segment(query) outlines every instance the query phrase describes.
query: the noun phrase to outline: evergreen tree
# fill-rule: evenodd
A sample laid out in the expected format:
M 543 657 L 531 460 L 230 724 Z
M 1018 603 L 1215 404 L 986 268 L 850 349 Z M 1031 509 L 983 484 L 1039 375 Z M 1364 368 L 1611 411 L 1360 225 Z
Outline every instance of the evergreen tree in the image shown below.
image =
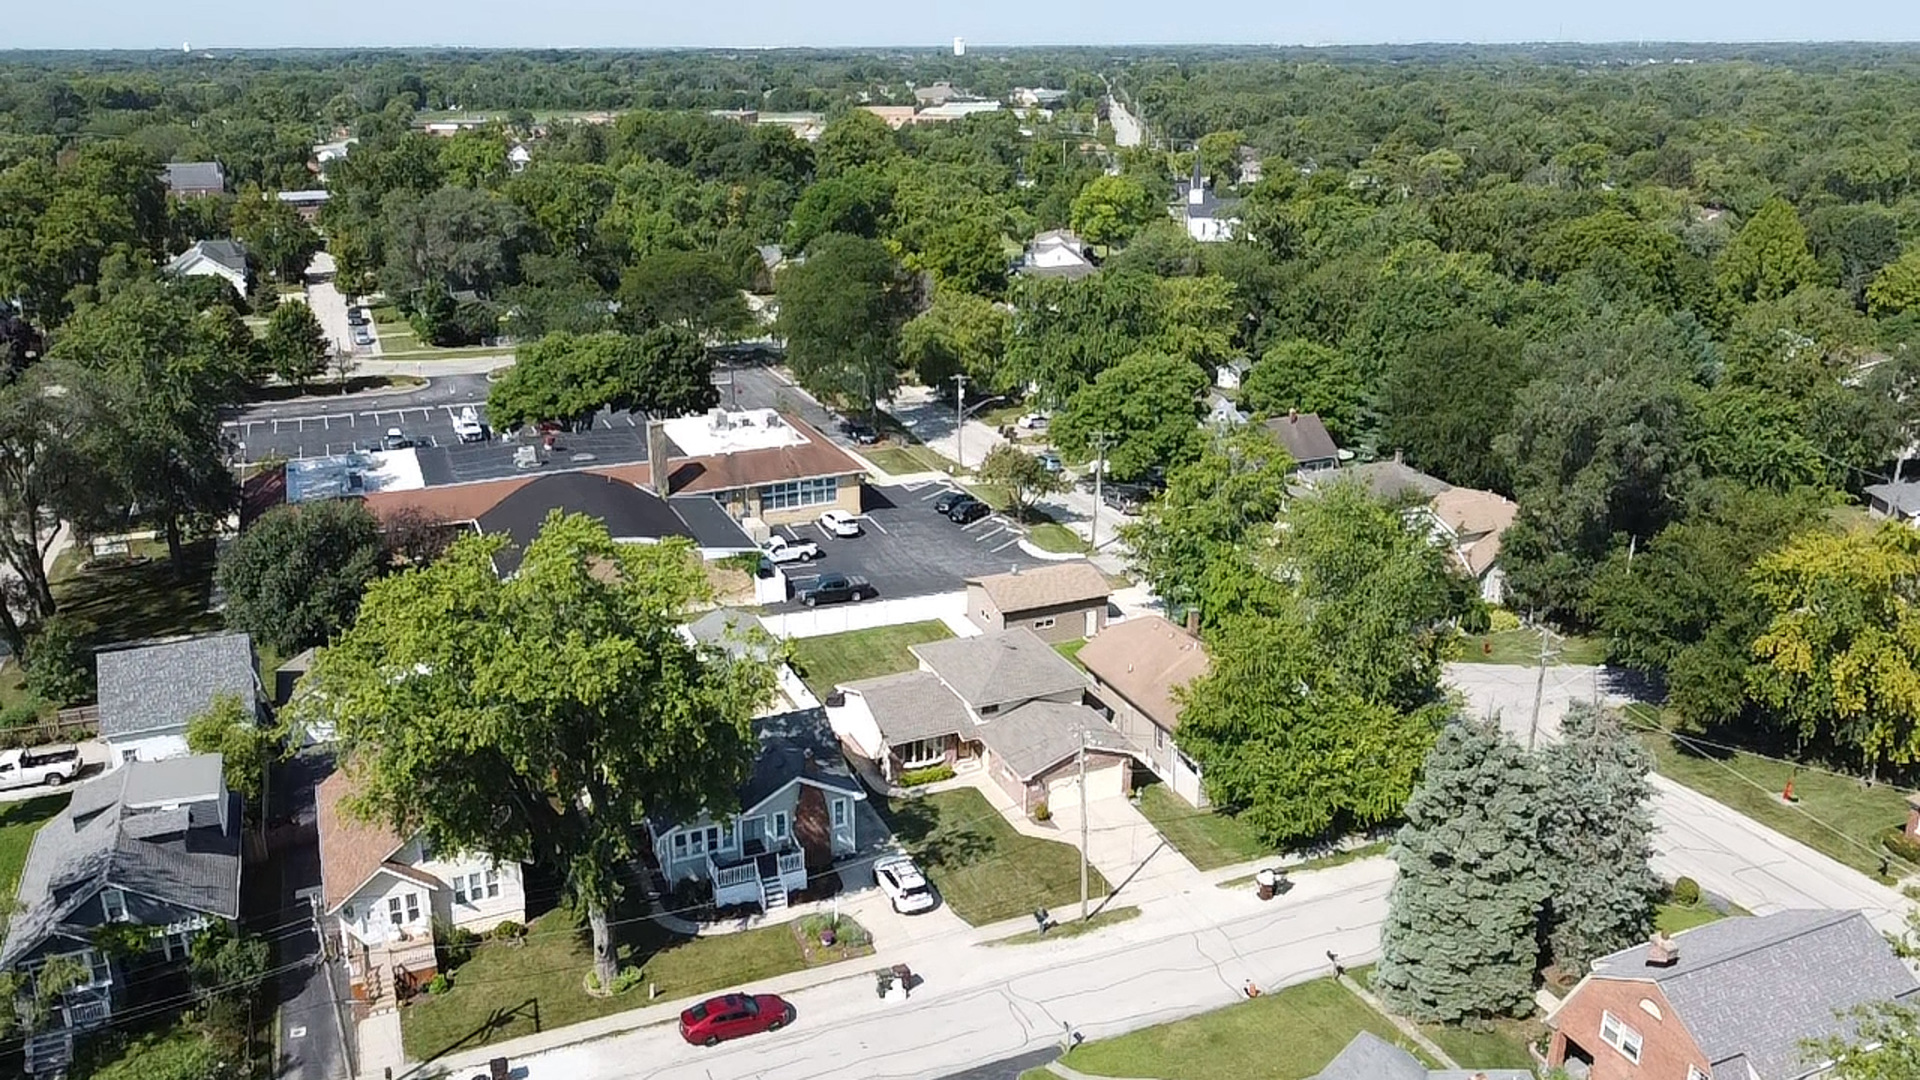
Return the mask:
M 1424 778 L 1407 803 L 1406 819 L 1391 851 L 1399 872 L 1391 892 L 1374 988 L 1392 1010 L 1421 1021 L 1451 1022 L 1477 1016 L 1522 1015 L 1531 1010 L 1537 954 L 1537 918 L 1549 886 L 1541 870 L 1540 823 L 1544 784 L 1531 758 L 1490 720 L 1459 720 L 1443 731 L 1426 761 Z
M 1551 957 L 1563 971 L 1581 973 L 1593 958 L 1645 941 L 1652 929 L 1653 905 L 1659 886 L 1651 866 L 1650 759 L 1639 742 L 1623 730 L 1618 714 L 1586 702 L 1575 702 L 1561 721 L 1561 739 L 1540 751 L 1539 763 L 1547 789 L 1542 830 L 1545 867 L 1553 884 L 1545 923 Z

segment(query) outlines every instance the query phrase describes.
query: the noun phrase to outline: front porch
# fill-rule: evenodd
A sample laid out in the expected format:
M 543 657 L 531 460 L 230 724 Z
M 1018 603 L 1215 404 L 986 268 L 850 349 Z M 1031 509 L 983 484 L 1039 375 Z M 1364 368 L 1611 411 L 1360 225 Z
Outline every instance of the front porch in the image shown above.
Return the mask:
M 351 996 L 356 1005 L 369 1009 L 389 1007 L 418 993 L 438 971 L 435 944 L 430 931 L 392 934 L 382 941 L 370 941 L 362 938 L 343 922 L 342 944 L 347 966 Z
M 769 914 L 787 908 L 789 895 L 807 889 L 808 879 L 804 851 L 787 841 L 774 850 L 745 851 L 737 858 L 707 856 L 708 878 L 713 887 L 715 906 L 722 908 L 739 905 L 756 905 Z M 759 846 L 750 842 L 746 847 L 750 849 Z

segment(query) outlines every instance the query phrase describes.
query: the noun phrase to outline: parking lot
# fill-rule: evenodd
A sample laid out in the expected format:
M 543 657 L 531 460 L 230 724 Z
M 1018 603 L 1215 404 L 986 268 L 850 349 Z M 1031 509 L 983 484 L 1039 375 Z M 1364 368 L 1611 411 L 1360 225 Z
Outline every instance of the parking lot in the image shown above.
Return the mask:
M 811 539 L 819 544 L 824 556 L 815 562 L 786 564 L 785 571 L 795 587 L 803 586 L 822 573 L 835 572 L 866 577 L 883 600 L 961 590 L 967 578 L 1045 565 L 1017 545 L 1025 531 L 998 513 L 965 526 L 955 524 L 933 511 L 932 502 L 950 486 L 933 483 L 892 487 L 866 487 L 862 536 L 844 539 L 834 537 L 814 523 L 779 527 L 776 531 L 795 538 Z M 793 609 L 801 606 L 791 601 L 780 609 Z

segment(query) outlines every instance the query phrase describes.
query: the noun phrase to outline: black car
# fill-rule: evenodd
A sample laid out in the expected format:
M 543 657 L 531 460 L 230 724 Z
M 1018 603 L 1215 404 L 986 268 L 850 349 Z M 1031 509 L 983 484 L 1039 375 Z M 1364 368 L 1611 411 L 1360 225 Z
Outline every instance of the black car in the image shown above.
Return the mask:
M 875 594 L 868 580 L 861 577 L 834 573 L 820 576 L 809 585 L 796 589 L 796 597 L 804 606 L 811 607 L 821 604 L 849 601 L 859 602 Z
M 958 506 L 964 503 L 980 501 L 973 496 L 963 491 L 957 490 L 949 490 L 937 497 L 933 503 L 933 511 L 943 516 L 949 514 Z
M 368 321 L 367 317 L 363 309 L 356 307 L 349 307 L 347 311 L 347 318 L 350 325 L 357 326 L 365 325 Z
M 949 520 L 957 524 L 966 525 L 985 517 L 992 511 L 986 503 L 970 498 L 955 505 L 947 514 Z
M 853 443 L 864 446 L 877 444 L 879 436 L 876 430 L 868 424 L 857 422 L 852 422 L 844 425 L 844 432 Z

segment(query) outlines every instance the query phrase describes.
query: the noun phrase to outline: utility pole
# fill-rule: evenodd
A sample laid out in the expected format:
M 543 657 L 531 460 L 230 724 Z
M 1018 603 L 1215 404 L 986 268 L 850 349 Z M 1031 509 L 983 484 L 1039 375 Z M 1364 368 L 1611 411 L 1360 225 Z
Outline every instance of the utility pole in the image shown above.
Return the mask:
M 965 387 L 968 377 L 963 373 L 957 373 L 951 377 L 956 385 L 956 457 L 961 470 L 966 468 L 963 449 Z
M 1536 685 L 1529 732 L 1528 747 L 1529 753 L 1535 749 L 1543 700 L 1545 675 L 1548 664 L 1552 658 L 1551 649 L 1552 632 L 1543 624 L 1538 627 L 1541 636 Z
M 1087 811 L 1086 778 L 1086 755 L 1089 732 L 1082 730 L 1078 758 L 1078 774 L 1079 810 L 1082 824 L 1080 846 L 1080 913 L 1083 923 L 1089 916 L 1089 874 L 1088 867 L 1089 815 Z
M 1097 554 L 1099 549 L 1098 526 L 1102 503 L 1105 455 L 1110 434 L 1105 431 L 1096 431 L 1090 436 L 1097 453 L 1095 469 L 1095 499 L 1090 525 L 1089 543 L 1091 551 Z

